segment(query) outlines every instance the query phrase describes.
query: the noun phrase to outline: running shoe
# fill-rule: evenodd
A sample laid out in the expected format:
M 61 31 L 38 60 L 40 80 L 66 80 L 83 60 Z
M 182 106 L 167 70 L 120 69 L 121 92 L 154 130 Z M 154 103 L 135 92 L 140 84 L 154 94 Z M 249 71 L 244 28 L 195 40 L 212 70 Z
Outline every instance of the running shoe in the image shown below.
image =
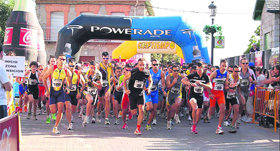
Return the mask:
M 74 123 L 73 116 L 72 114 L 71 119 L 71 123 Z
M 73 125 L 74 124 L 70 123 L 67 129 L 69 130 L 73 130 Z
M 46 119 L 46 124 L 50 124 L 51 122 L 51 118 L 48 116 Z
M 22 112 L 22 108 L 20 106 L 19 111 L 21 114 Z
M 36 120 L 37 120 L 36 115 L 33 115 L 33 119 Z
M 81 113 L 77 116 L 80 118 L 82 118 L 82 114 Z
M 216 134 L 223 134 L 224 132 L 222 129 L 222 127 L 218 127 L 216 131 Z
M 85 127 L 89 122 L 89 117 L 87 116 L 85 116 L 83 121 L 82 126 Z
M 195 134 L 199 134 L 198 133 L 196 129 L 196 126 L 194 124 L 191 128 L 191 132 Z
M 202 119 L 204 119 L 204 123 L 210 123 L 209 120 L 208 116 L 207 115 Z
M 127 127 L 128 127 L 126 123 L 125 122 L 122 128 L 123 129 L 127 129 Z
M 227 132 L 232 133 L 236 133 L 237 131 L 237 129 L 233 126 L 231 126 L 230 130 Z
M 246 122 L 248 117 L 245 115 L 241 117 L 241 121 Z
M 138 128 L 137 127 L 134 133 L 136 135 L 141 135 L 141 130 Z
M 167 121 L 167 130 L 171 130 L 171 126 L 172 124 L 171 120 L 169 121 Z
M 149 131 L 149 130 L 153 130 L 152 129 L 150 125 L 146 125 L 146 128 L 145 129 Z
M 98 123 L 101 123 L 101 120 L 97 114 L 96 119 L 97 124 Z
M 156 125 L 157 124 L 157 120 L 155 118 L 154 120 L 153 118 L 152 125 Z
M 24 112 L 28 112 L 27 107 L 27 105 L 24 105 Z
M 131 112 L 129 112 L 128 115 L 129 120 L 132 120 L 133 116 Z
M 31 113 L 28 113 L 27 118 L 28 119 L 32 118 L 31 117 Z
M 177 124 L 181 124 L 180 123 L 179 115 L 177 114 L 175 114 L 174 119 L 175 119 L 175 123 Z
M 188 121 L 192 121 L 192 119 L 190 115 L 188 117 Z
M 56 120 L 56 114 L 54 112 L 52 115 L 52 118 L 55 122 Z
M 55 134 L 60 134 L 60 132 L 57 127 L 54 127 L 52 132 Z
M 231 125 L 230 124 L 229 121 L 225 120 L 227 121 L 224 121 L 223 125 L 227 127 Z
M 109 119 L 107 118 L 105 118 L 105 125 L 110 125 Z
M 92 123 L 96 123 L 96 120 L 94 116 L 92 119 Z
M 115 125 L 119 125 L 119 119 L 117 117 L 116 120 L 114 124 Z

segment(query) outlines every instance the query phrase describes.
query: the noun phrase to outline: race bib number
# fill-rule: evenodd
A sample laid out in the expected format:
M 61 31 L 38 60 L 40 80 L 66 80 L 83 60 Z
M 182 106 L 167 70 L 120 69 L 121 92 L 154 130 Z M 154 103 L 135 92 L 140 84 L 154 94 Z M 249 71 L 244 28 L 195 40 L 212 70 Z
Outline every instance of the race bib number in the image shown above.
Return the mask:
M 26 84 L 27 86 L 28 82 L 28 78 L 25 78 L 24 80 L 24 84 Z
M 244 87 L 249 86 L 249 80 L 247 79 L 241 79 L 240 84 L 241 87 Z
M 156 91 L 157 89 L 157 85 L 152 85 L 151 91 Z
M 36 85 L 37 84 L 37 80 L 33 79 L 29 79 L 29 85 Z
M 234 92 L 228 92 L 227 95 L 227 99 L 231 99 L 236 97 L 236 93 Z
M 95 88 L 88 87 L 88 91 L 92 96 L 95 95 L 96 95 L 97 91 L 97 89 Z
M 224 90 L 224 86 L 226 78 L 225 80 L 225 78 L 222 78 L 218 79 L 213 79 L 214 84 L 215 82 L 214 90 L 216 90 L 220 91 Z
M 221 91 L 224 89 L 224 84 L 218 83 L 216 83 L 214 89 L 214 90 Z
M 103 80 L 102 85 L 102 87 L 107 87 L 109 83 L 107 80 Z
M 53 87 L 54 87 L 58 88 L 62 86 L 62 80 L 60 79 L 54 79 L 52 82 Z
M 77 89 L 77 85 L 72 85 L 70 89 L 70 91 L 76 91 Z
M 203 93 L 203 87 L 199 86 L 195 87 L 194 88 L 194 92 L 197 93 L 201 93 L 199 94 Z
M 142 81 L 135 80 L 134 84 L 134 88 L 136 88 L 140 89 L 144 87 L 144 82 Z
M 171 93 L 178 94 L 180 93 L 180 89 L 178 88 L 171 88 Z

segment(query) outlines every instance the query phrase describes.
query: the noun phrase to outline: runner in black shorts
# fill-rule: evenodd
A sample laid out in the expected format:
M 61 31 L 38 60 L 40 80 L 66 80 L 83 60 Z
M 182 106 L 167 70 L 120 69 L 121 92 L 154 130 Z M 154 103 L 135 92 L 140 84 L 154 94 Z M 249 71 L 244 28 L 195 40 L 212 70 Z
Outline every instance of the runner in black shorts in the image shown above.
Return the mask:
M 25 74 L 27 75 L 28 79 L 27 89 L 28 97 L 29 106 L 27 119 L 30 119 L 31 115 L 32 103 L 33 105 L 33 116 L 34 120 L 37 120 L 36 115 L 37 104 L 39 95 L 39 90 L 38 86 L 39 80 L 39 74 L 41 74 L 37 72 L 38 64 L 38 63 L 34 61 L 30 63 L 30 69 L 32 70 L 27 70 L 27 72 Z
M 134 134 L 139 135 L 141 135 L 141 131 L 140 131 L 142 120 L 143 122 L 143 111 L 144 99 L 144 95 L 145 91 L 148 95 L 150 92 L 150 90 L 153 82 L 152 81 L 150 74 L 148 70 L 144 70 L 145 64 L 143 59 L 139 59 L 137 65 L 137 67 L 130 72 L 127 72 L 124 78 L 124 83 L 129 79 L 128 88 L 127 88 L 126 84 L 124 84 L 124 86 L 125 93 L 129 95 L 130 105 L 131 111 L 134 116 L 137 112 L 136 108 L 137 109 L 138 107 L 139 113 L 137 121 L 137 127 L 134 133 Z M 149 84 L 148 88 L 144 88 L 145 83 L 147 79 L 149 80 Z
M 239 72 L 240 74 L 239 68 L 238 66 L 234 66 L 233 71 L 233 73 L 228 76 L 226 82 L 225 88 L 227 92 L 226 99 L 232 106 L 234 113 L 232 120 L 231 127 L 232 128 L 228 131 L 231 133 L 235 133 L 237 132 L 236 125 L 236 121 L 238 117 L 239 113 L 239 104 L 238 95 L 240 99 L 244 99 L 245 100 L 244 96 L 242 96 L 240 89 L 240 83 L 242 78 L 240 77 Z
M 72 108 L 74 109 L 74 113 L 77 105 L 78 89 L 79 82 L 80 83 L 82 83 L 82 87 L 84 88 L 84 82 L 80 82 L 80 77 L 78 73 L 79 72 L 75 70 L 75 63 L 73 59 L 70 59 L 68 64 L 68 68 L 71 73 L 71 79 L 67 80 L 69 81 L 69 86 L 66 90 L 66 94 L 65 97 L 66 97 L 65 101 L 66 111 L 66 117 L 69 124 L 68 129 L 68 130 L 72 130 L 73 129 L 72 118 Z
M 123 95 L 123 89 L 121 83 L 119 83 L 120 79 L 120 77 L 122 74 L 122 68 L 120 67 L 116 67 L 115 72 L 115 78 L 117 81 L 112 85 L 115 85 L 113 92 L 112 90 L 113 94 L 113 108 L 114 114 L 116 118 L 115 125 L 119 125 L 119 116 L 118 114 L 121 109 L 121 103 Z
M 207 74 L 203 72 L 203 64 L 201 63 L 197 63 L 197 71 L 189 75 L 185 78 L 184 78 L 182 82 L 185 83 L 186 80 L 189 83 L 186 85 L 190 85 L 191 87 L 189 96 L 192 109 L 192 113 L 193 125 L 191 129 L 194 134 L 197 134 L 196 127 L 197 124 L 199 120 L 200 116 L 202 112 L 203 98 L 203 91 L 207 89 L 211 89 L 211 86 L 208 75 Z

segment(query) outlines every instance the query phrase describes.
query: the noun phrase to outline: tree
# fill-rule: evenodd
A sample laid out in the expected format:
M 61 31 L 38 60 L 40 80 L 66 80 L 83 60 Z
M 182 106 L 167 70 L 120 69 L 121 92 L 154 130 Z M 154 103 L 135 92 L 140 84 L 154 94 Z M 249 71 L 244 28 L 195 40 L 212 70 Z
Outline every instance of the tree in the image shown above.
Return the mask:
M 180 57 L 176 55 L 172 54 L 151 54 L 151 59 L 155 59 L 159 61 L 161 64 L 165 64 L 170 61 L 173 62 L 178 62 L 179 64 L 180 60 Z
M 0 42 L 3 43 L 4 39 L 5 32 L 6 26 L 6 22 L 12 11 L 14 4 L 14 0 L 3 0 L 5 1 L 1 1 L 0 4 Z
M 260 48 L 260 27 L 259 25 L 255 31 L 254 30 L 254 35 L 250 37 L 252 38 L 249 39 L 249 42 L 248 47 L 244 53 L 245 54 L 246 54 L 250 53 L 250 49 L 252 48 L 254 43 L 256 43 L 258 48 Z

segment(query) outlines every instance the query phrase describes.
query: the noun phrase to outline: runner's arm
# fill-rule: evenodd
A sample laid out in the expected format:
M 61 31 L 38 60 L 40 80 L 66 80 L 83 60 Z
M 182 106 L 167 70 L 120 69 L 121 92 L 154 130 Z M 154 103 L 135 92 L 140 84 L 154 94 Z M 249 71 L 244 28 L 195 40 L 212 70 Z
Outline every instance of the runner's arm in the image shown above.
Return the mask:
M 47 80 L 49 77 L 53 72 L 53 66 L 52 66 L 49 68 L 48 69 L 43 76 L 43 83 L 45 87 L 45 88 L 49 95 L 49 89 L 47 84 Z
M 211 82 L 217 75 L 217 70 L 212 73 L 211 74 L 209 78 Z
M 78 73 L 81 75 L 79 77 L 81 78 L 79 79 L 82 85 L 81 93 L 85 88 L 85 80 L 82 74 Z
M 131 72 L 127 72 L 125 75 L 123 82 L 124 83 L 123 86 L 124 84 L 124 89 L 125 91 L 129 89 L 127 89 L 126 81 L 130 79 L 131 76 Z
M 188 80 L 187 76 L 183 78 L 181 82 L 185 85 L 188 86 L 190 85 L 189 78 Z
M 169 89 L 175 84 L 171 84 L 170 81 L 170 75 L 168 75 L 166 79 L 166 84 L 168 89 Z
M 161 72 L 161 78 L 162 88 L 162 92 L 164 92 L 165 88 L 165 76 L 163 72 Z

